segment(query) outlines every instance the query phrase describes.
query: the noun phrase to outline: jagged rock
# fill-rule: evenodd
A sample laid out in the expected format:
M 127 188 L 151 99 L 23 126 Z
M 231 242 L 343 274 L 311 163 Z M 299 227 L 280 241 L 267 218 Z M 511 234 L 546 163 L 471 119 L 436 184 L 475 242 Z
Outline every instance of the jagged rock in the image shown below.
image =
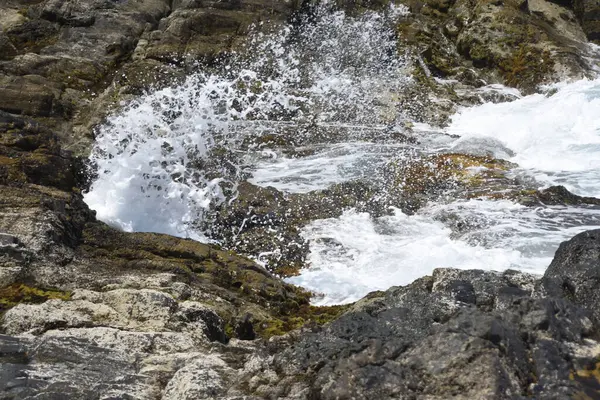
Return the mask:
M 0 60 L 9 60 L 17 55 L 17 50 L 10 40 L 10 39 L 4 32 L 0 32 Z
M 166 395 L 184 396 L 188 393 L 197 393 L 203 382 L 209 390 L 219 381 L 220 369 L 227 370 L 226 364 L 206 348 L 201 352 L 191 339 L 183 334 L 168 332 L 155 332 L 149 333 L 127 332 L 116 329 L 99 327 L 92 329 L 71 329 L 50 331 L 41 336 L 16 338 L 0 334 L 1 359 L 3 366 L 0 376 L 0 389 L 5 397 L 13 399 L 24 399 L 42 395 L 47 398 L 58 398 L 66 395 L 72 399 L 131 397 L 147 399 L 160 396 L 163 386 L 167 385 Z M 205 382 L 206 375 L 189 376 L 189 370 L 196 370 L 197 374 L 201 365 L 212 380 Z
M 192 400 L 206 398 L 222 398 L 227 389 L 228 384 L 223 377 L 224 374 L 232 375 L 233 370 L 222 360 L 215 356 L 200 357 L 191 361 L 182 368 L 180 368 L 166 386 L 163 399 L 168 400 Z
M 303 266 L 308 252 L 307 244 L 300 234 L 300 229 L 309 222 L 316 219 L 339 217 L 346 209 L 355 208 L 362 210 L 367 209 L 375 215 L 383 213 L 385 207 L 374 199 L 375 188 L 366 182 L 356 181 L 333 185 L 327 189 L 301 194 L 288 194 L 271 187 L 264 188 L 244 181 L 239 184 L 234 199 L 230 202 L 222 204 L 215 213 L 215 218 L 209 220 L 208 229 L 212 230 L 212 235 L 226 246 L 240 253 L 259 258 L 269 270 L 284 277 L 296 275 Z
M 510 162 L 488 156 L 478 156 L 456 153 L 441 153 L 430 156 L 420 156 L 395 160 L 388 163 L 382 171 L 385 177 L 384 188 L 384 193 L 390 204 L 400 208 L 405 212 L 412 213 L 422 206 L 428 201 L 441 196 L 448 198 L 453 197 L 467 198 L 490 197 L 510 197 L 509 190 L 519 193 L 526 188 L 519 182 L 507 176 L 507 171 L 515 165 Z
M 479 85 L 498 82 L 517 87 L 525 92 L 534 92 L 539 84 L 567 77 L 584 77 L 589 69 L 585 56 L 585 35 L 572 10 L 544 0 L 491 2 L 471 2 L 458 0 L 454 2 L 408 2 L 414 17 L 409 16 L 399 27 L 400 39 L 420 49 L 420 53 L 429 71 L 424 72 L 443 78 L 456 78 L 468 85 Z
M 594 205 L 600 205 L 600 199 L 589 197 L 584 197 L 576 195 L 570 192 L 563 186 L 553 186 L 539 191 L 537 196 L 542 203 L 549 205 L 579 205 L 583 204 Z
M 552 262 L 546 271 L 543 280 L 544 286 L 550 294 L 562 296 L 588 309 L 596 321 L 600 321 L 600 294 L 598 284 L 598 279 L 600 275 L 600 230 L 593 230 L 578 234 L 568 241 L 561 243 Z
M 577 15 L 581 21 L 583 30 L 586 34 L 588 39 L 597 43 L 600 39 L 600 3 L 596 0 L 572 0 L 571 4 Z
M 581 369 L 597 356 L 598 344 L 589 338 L 593 331 L 587 312 L 566 300 L 555 298 L 537 298 L 536 277 L 514 271 L 502 273 L 440 269 L 410 285 L 375 294 L 360 301 L 342 316 L 324 328 L 292 335 L 273 342 L 261 362 L 254 358 L 248 361 L 244 377 L 238 385 L 246 385 L 257 398 L 355 398 L 359 399 L 410 398 L 444 399 L 449 398 L 515 399 L 530 396 L 545 398 L 566 398 L 587 393 L 598 394 L 588 384 L 574 381 L 572 371 Z M 250 378 L 255 373 L 265 377 L 259 383 Z

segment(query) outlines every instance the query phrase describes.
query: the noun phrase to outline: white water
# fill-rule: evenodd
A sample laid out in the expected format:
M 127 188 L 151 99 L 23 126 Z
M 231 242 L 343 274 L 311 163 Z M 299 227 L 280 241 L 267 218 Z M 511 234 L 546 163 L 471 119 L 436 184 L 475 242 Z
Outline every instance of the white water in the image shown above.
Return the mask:
M 533 95 L 505 104 L 488 104 L 459 111 L 445 133 L 417 125 L 420 146 L 393 141 L 393 133 L 402 131 L 402 110 L 395 108 L 394 99 L 410 78 L 406 75 L 404 61 L 398 58 L 391 26 L 404 9 L 391 9 L 385 16 L 373 13 L 357 18 L 318 10 L 315 22 L 296 32 L 292 26 L 270 35 L 257 34 L 249 45 L 258 57 L 236 60 L 223 68 L 223 75 L 194 75 L 181 87 L 159 91 L 138 100 L 99 129 L 92 157 L 99 175 L 85 199 L 103 221 L 128 231 L 154 231 L 209 241 L 196 224 L 211 207 L 227 199 L 220 183 L 227 181 L 234 185 L 240 177 L 237 172 L 205 175 L 200 167 L 217 145 L 228 147 L 235 152 L 244 136 L 289 135 L 298 140 L 319 130 L 342 132 L 335 141 L 325 140 L 311 147 L 311 155 L 300 157 L 285 156 L 275 148 L 256 145 L 247 155 L 252 183 L 300 193 L 327 187 L 338 182 L 376 177 L 380 167 L 393 158 L 408 157 L 415 151 L 430 152 L 457 149 L 473 153 L 488 152 L 521 165 L 515 173 L 538 180 L 540 187 L 560 183 L 580 195 L 600 196 L 600 80 L 560 85 L 553 96 Z M 320 305 L 355 301 L 371 291 L 408 283 L 438 267 L 476 268 L 498 270 L 513 268 L 542 274 L 559 243 L 586 229 L 600 227 L 600 209 L 560 207 L 528 208 L 506 201 L 480 200 L 429 205 L 410 217 L 395 209 L 394 215 L 376 218 L 349 209 L 339 218 L 315 221 L 303 229 L 303 236 L 310 241 L 309 267 L 299 276 L 288 280 L 322 294 L 314 301 Z M 459 134 L 458 140 L 444 133 Z M 496 86 L 481 90 L 503 90 Z
M 453 117 L 453 122 L 447 131 L 468 138 L 486 136 L 496 138 L 517 154 L 510 160 L 516 163 L 549 186 L 560 184 L 579 195 L 600 197 L 600 80 L 584 80 L 570 84 L 557 85 L 558 92 L 549 97 L 539 94 L 529 96 L 510 103 L 498 104 L 488 104 L 464 110 Z
M 533 273 L 542 273 L 549 264 L 559 243 L 586 229 L 600 228 L 600 209 L 583 210 L 569 207 L 530 208 L 507 201 L 472 200 L 428 207 L 409 217 L 397 209 L 393 216 L 373 218 L 368 214 L 349 211 L 339 218 L 315 221 L 303 230 L 304 237 L 312 241 L 309 261 L 313 266 L 299 277 L 289 278 L 290 282 L 309 288 L 323 295 L 315 299 L 315 304 L 324 305 L 354 302 L 373 290 L 384 290 L 394 285 L 403 285 L 432 272 L 434 268 L 447 267 L 467 269 L 504 270 L 510 268 Z M 440 216 L 449 213 L 474 226 L 468 233 L 457 235 L 447 226 L 439 220 Z
M 511 268 L 541 274 L 549 264 L 559 243 L 584 230 L 600 228 L 600 208 L 550 207 L 529 208 L 507 201 L 494 201 L 482 199 L 427 206 L 411 217 L 397 210 L 394 216 L 375 219 L 364 213 L 347 212 L 341 218 L 316 221 L 304 229 L 304 236 L 311 241 L 310 270 L 289 281 L 323 294 L 315 302 L 319 304 L 331 304 L 355 301 L 371 291 L 385 289 L 392 285 L 406 284 L 438 267 L 473 268 L 499 270 Z M 484 105 L 463 110 L 453 117 L 453 122 L 446 132 L 462 136 L 453 143 L 444 142 L 441 147 L 489 151 L 520 164 L 519 172 L 540 180 L 540 187 L 561 183 L 580 195 L 598 196 L 600 192 L 600 80 L 562 85 L 554 96 L 531 95 L 510 103 Z M 450 228 L 456 220 L 470 227 L 463 233 L 454 233 Z M 361 161 L 352 158 L 343 165 L 331 164 L 330 169 L 341 170 Z M 355 156 L 364 157 L 358 150 Z M 295 171 L 301 177 L 302 171 Z
M 126 231 L 152 231 L 207 241 L 206 236 L 195 228 L 196 222 L 203 219 L 206 210 L 225 199 L 219 183 L 229 180 L 234 186 L 239 176 L 205 176 L 200 167 L 217 144 L 234 149 L 244 134 L 259 136 L 263 131 L 280 135 L 279 128 L 295 124 L 336 124 L 340 122 L 356 124 L 372 124 L 380 121 L 380 114 L 390 114 L 389 107 L 371 105 L 384 101 L 402 86 L 408 78 L 402 70 L 405 62 L 397 55 L 390 22 L 407 12 L 404 7 L 391 7 L 385 14 L 367 13 L 358 18 L 348 18 L 341 12 L 329 12 L 324 8 L 315 10 L 316 23 L 306 25 L 299 32 L 289 25 L 270 35 L 258 34 L 247 44 L 250 57 L 240 56 L 224 67 L 221 75 L 199 73 L 188 78 L 184 84 L 176 88 L 168 88 L 144 96 L 110 119 L 98 132 L 90 160 L 98 172 L 98 177 L 84 197 L 87 204 L 96 211 L 99 219 Z M 391 81 L 383 87 L 383 76 Z

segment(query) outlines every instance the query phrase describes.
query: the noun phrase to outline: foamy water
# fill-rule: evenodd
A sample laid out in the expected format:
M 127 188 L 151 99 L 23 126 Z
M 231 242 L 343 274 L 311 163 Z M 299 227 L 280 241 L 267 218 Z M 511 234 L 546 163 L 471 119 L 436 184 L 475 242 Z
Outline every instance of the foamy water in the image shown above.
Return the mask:
M 488 104 L 459 111 L 445 132 L 416 124 L 413 130 L 419 139 L 419 145 L 394 140 L 394 134 L 403 132 L 402 112 L 393 101 L 410 80 L 407 61 L 398 56 L 394 28 L 397 18 L 408 11 L 401 7 L 353 18 L 324 8 L 316 9 L 312 22 L 299 29 L 287 25 L 272 34 L 256 34 L 248 44 L 251 56 L 236 58 L 217 75 L 195 74 L 179 87 L 159 90 L 133 102 L 99 129 L 91 160 L 99 175 L 84 199 L 102 221 L 127 231 L 154 231 L 209 242 L 198 224 L 213 207 L 228 199 L 224 183 L 234 186 L 242 177 L 241 168 L 252 174 L 250 182 L 298 193 L 326 188 L 335 183 L 357 179 L 374 179 L 388 160 L 409 157 L 416 152 L 456 151 L 494 155 L 520 164 L 515 173 L 537 181 L 540 187 L 561 183 L 579 195 L 600 196 L 600 80 L 559 85 L 555 94 L 522 97 L 515 91 L 492 85 L 480 91 L 502 91 L 518 99 L 505 104 Z M 347 209 L 340 218 L 313 221 L 301 231 L 310 244 L 309 266 L 290 281 L 321 294 L 314 299 L 317 304 L 347 303 L 358 299 L 370 292 L 408 283 L 438 267 L 475 268 L 495 270 L 514 268 L 542 274 L 559 243 L 586 229 L 600 227 L 600 210 L 592 208 L 552 207 L 529 208 L 511 202 L 480 199 L 428 205 L 412 216 L 395 209 L 391 216 L 377 217 Z M 305 156 L 289 155 L 269 145 L 240 147 L 245 138 L 267 134 L 301 141 L 318 132 L 327 134 L 320 138 L 311 137 Z M 220 146 L 243 155 L 244 166 L 230 160 L 227 169 L 207 172 L 203 166 Z M 461 135 L 458 140 L 447 133 Z
M 158 91 L 142 97 L 111 118 L 96 133 L 96 140 L 90 160 L 99 175 L 84 198 L 100 220 L 127 231 L 154 231 L 204 241 L 209 240 L 197 227 L 197 222 L 203 220 L 207 210 L 226 200 L 219 183 L 229 180 L 233 186 L 240 177 L 230 174 L 206 174 L 202 166 L 216 145 L 234 150 L 247 132 L 259 137 L 261 133 L 282 134 L 278 129 L 295 124 L 336 124 L 340 123 L 377 124 L 383 116 L 395 114 L 394 107 L 384 103 L 387 97 L 401 89 L 408 77 L 403 70 L 405 62 L 395 51 L 396 44 L 392 33 L 393 21 L 408 11 L 405 7 L 391 6 L 383 13 L 370 12 L 356 18 L 347 17 L 343 12 L 331 12 L 325 7 L 314 9 L 313 22 L 304 24 L 300 31 L 288 25 L 269 35 L 258 33 L 248 42 L 249 54 L 238 57 L 222 68 L 222 74 L 207 75 L 200 72 L 189 77 L 183 85 Z M 383 77 L 390 81 L 383 86 Z
M 600 197 L 600 80 L 584 80 L 575 83 L 558 85 L 556 93 L 550 96 L 539 94 L 528 96 L 510 103 L 496 104 L 488 104 L 463 110 L 453 117 L 448 132 L 459 135 L 464 138 L 483 137 L 491 137 L 500 141 L 508 148 L 515 152 L 515 156 L 509 159 L 528 171 L 539 180 L 549 185 L 562 184 L 575 193 L 580 195 Z
M 482 199 L 441 204 L 432 204 L 410 217 L 397 210 L 391 217 L 373 218 L 365 213 L 347 212 L 339 218 L 315 221 L 304 229 L 303 234 L 311 243 L 310 268 L 300 276 L 288 280 L 322 294 L 315 301 L 319 304 L 334 304 L 356 301 L 371 291 L 409 283 L 439 267 L 472 268 L 491 270 L 517 269 L 542 274 L 551 261 L 559 244 L 583 230 L 600 228 L 600 208 L 582 207 L 527 207 L 508 201 L 494 201 Z M 473 153 L 489 153 L 519 163 L 518 174 L 536 178 L 540 187 L 562 184 L 580 195 L 597 196 L 600 192 L 600 81 L 586 81 L 559 86 L 558 92 L 551 96 L 535 95 L 524 97 L 511 103 L 487 104 L 463 110 L 453 117 L 453 122 L 446 132 L 461 135 L 460 139 L 450 142 L 445 139 L 440 148 L 451 150 L 458 148 Z M 368 159 L 362 152 L 354 151 L 355 159 L 348 159 L 344 165 L 333 164 L 328 167 L 335 171 L 360 164 L 359 159 Z M 285 167 L 295 171 L 296 176 L 303 176 L 299 164 Z M 313 155 L 316 164 L 324 165 L 324 161 Z M 288 190 L 296 190 L 291 185 L 287 182 Z
M 314 299 L 315 304 L 326 305 L 354 302 L 373 290 L 384 290 L 394 285 L 403 285 L 432 272 L 434 268 L 447 267 L 466 269 L 503 270 L 511 268 L 539 274 L 548 266 L 559 243 L 586 229 L 600 228 L 600 209 L 585 210 L 569 207 L 529 208 L 507 201 L 472 200 L 448 205 L 433 205 L 409 217 L 397 209 L 392 216 L 373 218 L 367 213 L 346 212 L 342 217 L 315 221 L 303 229 L 303 236 L 311 241 L 310 268 L 300 275 L 287 280 L 322 294 Z M 449 214 L 455 220 L 472 225 L 467 233 L 457 233 L 450 228 L 452 224 L 439 218 Z

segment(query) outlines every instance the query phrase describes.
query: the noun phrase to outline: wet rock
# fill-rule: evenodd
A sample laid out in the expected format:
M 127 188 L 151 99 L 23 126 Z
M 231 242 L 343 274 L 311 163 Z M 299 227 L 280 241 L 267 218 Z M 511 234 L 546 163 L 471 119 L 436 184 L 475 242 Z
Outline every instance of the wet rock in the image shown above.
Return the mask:
M 555 298 L 537 298 L 535 292 L 537 277 L 514 271 L 502 273 L 440 269 L 431 277 L 423 278 L 406 287 L 392 288 L 361 300 L 336 320 L 321 329 L 307 331 L 270 342 L 269 357 L 263 359 L 261 373 L 271 377 L 258 384 L 247 381 L 251 375 L 241 375 L 255 396 L 269 398 L 340 398 L 351 397 L 363 399 L 396 398 L 523 398 L 529 396 L 566 398 L 588 390 L 586 386 L 573 379 L 572 370 L 578 370 L 597 354 L 597 343 L 588 339 L 592 325 L 587 312 L 566 300 Z M 254 359 L 245 368 L 245 373 L 256 372 Z
M 514 164 L 487 156 L 483 157 L 457 153 L 449 153 L 423 157 L 419 156 L 390 162 L 384 169 L 385 183 L 386 189 L 385 194 L 389 199 L 389 203 L 409 212 L 413 212 L 427 201 L 442 196 L 449 198 L 455 197 L 468 198 L 506 196 L 506 188 L 520 188 L 520 183 L 506 176 L 506 172 L 512 168 Z
M 585 35 L 572 9 L 563 4 L 552 3 L 544 0 L 494 2 L 465 2 L 460 0 L 449 2 L 407 2 L 412 12 L 399 26 L 399 39 L 419 51 L 418 74 L 425 74 L 425 87 L 437 86 L 430 76 L 435 78 L 454 79 L 472 88 L 491 83 L 501 83 L 518 88 L 527 93 L 535 91 L 540 83 L 548 82 L 566 77 L 582 77 L 589 73 L 590 66 L 585 59 Z M 472 97 L 468 100 L 458 93 L 462 90 L 459 85 L 448 82 L 445 88 L 456 87 L 454 97 L 448 91 L 445 96 L 458 103 L 465 101 L 477 102 L 477 97 Z
M 480 137 L 482 138 L 473 137 L 471 138 L 462 138 L 458 139 L 451 149 L 453 153 L 467 154 L 480 157 L 488 157 L 498 159 L 508 159 L 514 157 L 516 154 L 499 140 L 491 137 Z
M 582 27 L 587 36 L 588 39 L 597 43 L 600 39 L 600 19 L 599 14 L 600 6 L 597 1 L 591 0 L 572 0 L 572 6 L 576 14 L 581 21 Z
M 13 58 L 13 57 L 17 55 L 17 50 L 13 44 L 8 36 L 4 32 L 0 32 L 0 60 L 9 60 Z
M 537 195 L 538 199 L 543 203 L 549 205 L 580 205 L 584 204 L 593 205 L 600 205 L 600 199 L 589 197 L 584 197 L 576 195 L 570 192 L 563 186 L 554 186 L 541 190 Z
M 552 262 L 544 275 L 543 284 L 549 294 L 562 296 L 588 309 L 592 314 L 595 321 L 600 321 L 600 312 L 598 306 L 600 299 L 597 282 L 600 275 L 600 230 L 593 230 L 578 234 L 570 240 L 561 243 Z
M 52 89 L 36 83 L 30 79 L 20 78 L 5 78 L 0 81 L 0 110 L 18 114 L 35 115 L 47 117 L 53 114 L 53 104 L 55 100 L 54 92 Z
M 210 219 L 207 228 L 212 231 L 211 235 L 225 246 L 239 253 L 249 255 L 264 263 L 267 269 L 283 277 L 297 275 L 300 269 L 305 266 L 305 260 L 308 253 L 308 244 L 301 234 L 301 228 L 312 221 L 340 216 L 346 209 L 355 208 L 361 211 L 370 211 L 374 216 L 386 213 L 386 206 L 377 200 L 375 186 L 361 181 L 354 181 L 334 185 L 327 189 L 303 193 L 284 193 L 272 187 L 265 188 L 245 182 L 239 184 L 232 200 L 221 205 L 215 214 L 214 219 Z

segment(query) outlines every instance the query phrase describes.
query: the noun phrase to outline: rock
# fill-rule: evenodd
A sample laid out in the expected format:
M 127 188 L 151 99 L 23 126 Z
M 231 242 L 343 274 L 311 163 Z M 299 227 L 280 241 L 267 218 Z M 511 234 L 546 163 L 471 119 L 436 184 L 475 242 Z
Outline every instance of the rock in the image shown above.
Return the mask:
M 507 196 L 508 187 L 517 191 L 524 189 L 519 182 L 506 176 L 506 172 L 515 166 L 509 162 L 487 156 L 483 157 L 457 153 L 447 153 L 429 156 L 405 158 L 390 162 L 383 170 L 385 185 L 384 193 L 387 197 L 390 205 L 400 207 L 403 211 L 411 213 L 423 206 L 426 201 L 442 196 L 448 198 L 452 197 L 469 198 Z
M 51 45 L 57 41 L 59 29 L 57 25 L 45 20 L 39 19 L 35 19 L 33 20 L 25 20 L 23 23 L 14 25 L 5 31 L 11 42 L 20 53 L 29 52 L 27 51 L 37 52 L 47 45 Z
M 537 196 L 542 203 L 549 205 L 580 205 L 584 204 L 593 205 L 600 205 L 600 199 L 589 197 L 584 197 L 576 195 L 570 192 L 563 186 L 552 186 L 539 192 Z
M 166 400 L 190 400 L 206 398 L 220 398 L 226 391 L 227 385 L 222 376 L 227 373 L 232 375 L 233 370 L 222 360 L 215 356 L 210 357 L 201 357 L 191 361 L 182 368 L 178 370 L 166 386 L 164 395 L 162 398 Z
M 250 358 L 237 385 L 249 388 L 253 396 L 268 398 L 346 398 L 369 399 L 392 398 L 426 398 L 430 399 L 457 398 L 522 398 L 529 396 L 548 398 L 567 398 L 588 391 L 589 387 L 572 379 L 572 370 L 579 370 L 597 355 L 598 343 L 589 340 L 592 323 L 584 310 L 566 300 L 555 298 L 535 298 L 536 277 L 514 271 L 503 273 L 439 269 L 430 277 L 420 279 L 410 285 L 375 294 L 360 301 L 339 318 L 322 328 L 271 341 L 268 353 L 260 360 Z M 264 377 L 259 383 L 252 379 L 257 373 Z
M 53 114 L 53 104 L 55 100 L 54 92 L 49 88 L 31 81 L 30 79 L 18 77 L 0 80 L 0 110 L 18 114 L 35 115 L 47 117 Z
M 10 39 L 4 32 L 0 32 L 0 60 L 10 60 L 18 54 L 17 50 L 10 40 Z
M 572 5 L 577 15 L 581 22 L 583 31 L 585 32 L 588 39 L 597 43 L 600 39 L 600 3 L 596 0 L 573 0 Z
M 543 0 L 492 2 L 466 2 L 459 0 L 450 2 L 408 2 L 413 14 L 400 24 L 399 33 L 401 40 L 418 49 L 427 68 L 434 77 L 456 79 L 469 86 L 501 82 L 506 85 L 516 87 L 527 93 L 535 91 L 539 84 L 567 77 L 582 77 L 588 74 L 590 66 L 585 59 L 585 35 L 572 9 Z M 432 81 L 428 86 L 436 86 Z
M 568 241 L 561 243 L 552 262 L 544 274 L 543 285 L 549 294 L 562 296 L 584 307 L 590 311 L 595 321 L 600 321 L 600 311 L 598 307 L 600 300 L 600 295 L 598 281 L 600 274 L 600 230 L 593 230 L 580 233 Z
M 554 2 L 543 0 L 527 0 L 527 6 L 530 12 L 537 15 L 550 24 L 567 39 L 579 42 L 585 42 L 587 37 L 577 22 L 577 18 L 572 10 Z
M 455 153 L 466 154 L 482 157 L 489 157 L 499 159 L 508 159 L 514 157 L 516 154 L 499 140 L 491 137 L 472 137 L 468 138 L 459 138 L 452 147 L 451 151 Z
M 105 398 L 117 396 L 122 397 L 153 398 L 162 392 L 161 380 L 169 381 L 174 374 L 190 360 L 206 358 L 205 366 L 214 366 L 218 357 L 196 352 L 192 342 L 181 334 L 165 333 L 142 333 L 126 332 L 109 328 L 95 328 L 93 329 L 71 329 L 48 332 L 40 337 L 16 338 L 0 334 L 0 346 L 3 350 L 3 371 L 0 375 L 0 391 L 14 399 L 25 399 L 35 395 L 54 398 L 66 395 L 74 399 Z M 156 368 L 155 362 L 161 361 L 161 368 Z

